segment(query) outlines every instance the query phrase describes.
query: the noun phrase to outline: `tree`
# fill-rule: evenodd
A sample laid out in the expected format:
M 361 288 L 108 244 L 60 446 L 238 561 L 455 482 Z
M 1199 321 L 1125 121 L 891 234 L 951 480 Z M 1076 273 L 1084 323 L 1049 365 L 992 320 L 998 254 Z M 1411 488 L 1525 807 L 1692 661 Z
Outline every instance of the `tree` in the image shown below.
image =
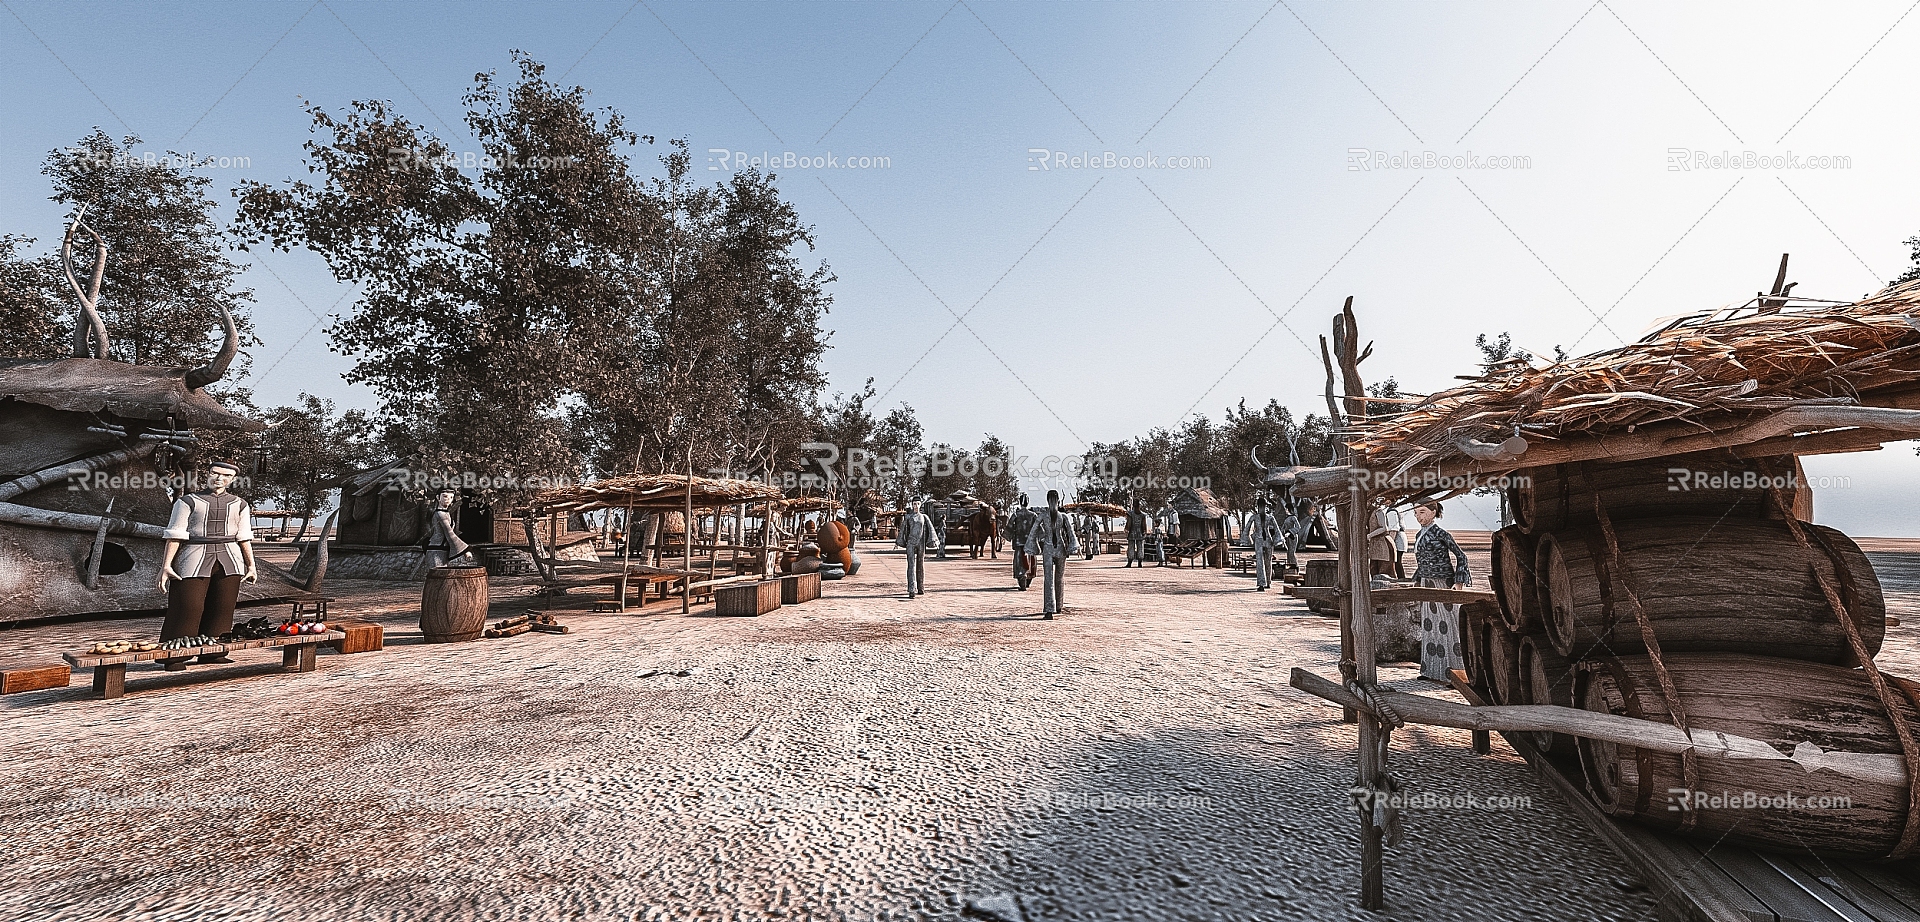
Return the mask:
M 696 456 L 715 469 L 779 470 L 792 462 L 815 426 L 817 395 L 826 383 L 819 363 L 827 345 L 819 324 L 831 300 L 824 288 L 834 278 L 824 265 L 810 272 L 800 265 L 795 252 L 812 244 L 811 229 L 800 224 L 794 208 L 781 199 L 771 177 L 752 172 L 734 175 L 727 183 L 705 188 L 691 181 L 691 158 L 685 139 L 676 139 L 660 161 L 667 175 L 651 182 L 641 195 L 656 219 L 636 245 L 649 305 L 643 322 L 620 327 L 607 337 L 600 377 L 584 391 L 578 429 L 615 458 L 654 456 L 662 464 L 682 455 L 692 437 Z M 674 420 L 698 420 L 698 436 L 674 430 Z
M 373 465 L 382 453 L 375 437 L 375 422 L 361 409 L 337 413 L 333 402 L 302 393 L 294 406 L 275 407 L 264 415 L 270 427 L 262 436 L 252 485 L 254 498 L 273 501 L 279 508 L 302 516 L 299 537 L 304 537 L 311 518 L 323 508 L 331 488 L 325 485 L 344 474 Z
M 32 238 L 0 235 L 0 316 L 7 319 L 0 326 L 0 358 L 56 358 L 70 354 L 73 318 L 71 312 L 63 307 L 63 290 L 54 283 L 60 272 L 53 256 L 27 257 L 20 251 L 34 242 Z
M 631 340 L 644 318 L 647 290 L 636 247 L 659 219 L 645 200 L 620 150 L 641 140 L 615 111 L 589 111 L 582 88 L 564 89 L 544 79 L 543 65 L 516 53 L 520 81 L 504 87 L 492 72 L 479 74 L 463 101 L 480 156 L 465 155 L 380 101 L 358 101 L 337 117 L 315 104 L 307 107 L 314 136 L 304 146 L 317 183 L 242 184 L 235 228 L 248 246 L 305 247 L 322 256 L 336 277 L 361 287 L 354 311 L 328 328 L 333 347 L 356 359 L 347 379 L 373 385 L 387 419 L 402 426 L 424 451 L 423 464 L 507 478 L 572 474 L 580 467 L 563 406 L 588 391 L 610 345 Z
M 1900 284 L 1920 279 L 1920 234 L 1906 239 L 1903 243 L 1910 248 L 1912 264 L 1903 271 L 1901 275 L 1895 278 L 1891 284 Z
M 891 411 L 877 424 L 868 446 L 874 457 L 875 488 L 901 508 L 923 491 L 921 481 L 923 471 L 915 466 L 924 463 L 923 431 L 912 407 L 905 403 Z
M 1012 448 L 992 434 L 987 435 L 973 455 L 979 466 L 971 485 L 973 494 L 990 503 L 997 509 L 1004 511 L 1010 508 L 1020 492 L 1018 478 L 1013 469 L 1015 461 Z
M 811 440 L 832 446 L 833 468 L 824 473 L 835 493 L 848 508 L 871 486 L 864 478 L 871 476 L 872 462 L 860 456 L 870 452 L 876 422 L 866 403 L 875 396 L 874 379 L 868 377 L 862 390 L 849 394 L 836 394 L 822 410 Z
M 73 147 L 50 152 L 42 171 L 52 181 L 52 200 L 69 206 L 69 220 L 84 206 L 86 223 L 99 233 L 109 248 L 99 305 L 108 329 L 112 358 L 139 365 L 198 366 L 217 352 L 223 338 L 222 306 L 233 316 L 243 344 L 255 342 L 248 307 L 254 300 L 251 290 L 238 286 L 239 267 L 226 257 L 227 240 L 214 216 L 215 202 L 205 194 L 212 180 L 192 172 L 198 163 L 170 151 L 165 158 L 138 154 L 139 138 L 130 135 L 118 143 L 98 129 Z M 93 266 L 89 251 L 77 250 L 73 273 L 84 283 Z M 43 265 L 56 275 L 43 283 L 68 291 L 57 256 Z M 248 359 L 243 351 L 227 378 L 234 381 L 245 373 Z

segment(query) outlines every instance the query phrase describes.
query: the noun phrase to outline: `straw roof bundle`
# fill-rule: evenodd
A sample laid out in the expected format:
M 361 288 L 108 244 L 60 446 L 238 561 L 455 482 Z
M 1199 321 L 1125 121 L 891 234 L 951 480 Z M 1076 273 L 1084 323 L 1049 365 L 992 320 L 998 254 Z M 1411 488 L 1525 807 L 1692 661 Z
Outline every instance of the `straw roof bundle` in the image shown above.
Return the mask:
M 1063 504 L 1061 510 L 1076 513 L 1086 513 L 1108 518 L 1124 518 L 1127 514 L 1127 510 L 1119 506 L 1107 503 L 1090 502 L 1075 502 Z
M 1800 409 L 1799 420 L 1836 420 L 1866 404 L 1893 405 L 1874 396 L 1915 389 L 1920 373 L 1920 281 L 1890 288 L 1857 302 L 1755 302 L 1676 320 L 1636 343 L 1538 369 L 1522 361 L 1503 364 L 1468 384 L 1435 394 L 1388 418 L 1355 421 L 1347 440 L 1374 471 L 1399 476 L 1421 468 L 1447 466 L 1483 473 L 1568 461 L 1569 449 L 1589 455 L 1648 457 L 1760 441 L 1833 426 L 1810 423 L 1755 427 L 1752 423 L 1788 410 Z M 1903 431 L 1896 417 L 1855 413 L 1867 435 L 1883 423 L 1887 432 Z M 1614 454 L 1594 445 L 1599 439 L 1642 433 L 1632 448 Z M 1516 456 L 1500 444 L 1518 435 L 1529 449 Z
M 841 509 L 841 503 L 831 498 L 818 496 L 803 496 L 778 500 L 773 503 L 776 510 L 785 513 L 805 513 L 825 511 L 835 511 Z
M 678 474 L 636 474 L 602 479 L 592 483 L 546 491 L 535 497 L 531 507 L 540 512 L 575 512 L 603 508 L 680 509 L 686 502 L 689 476 Z M 767 484 L 749 480 L 704 478 L 692 477 L 693 506 L 707 508 L 782 499 L 781 490 Z

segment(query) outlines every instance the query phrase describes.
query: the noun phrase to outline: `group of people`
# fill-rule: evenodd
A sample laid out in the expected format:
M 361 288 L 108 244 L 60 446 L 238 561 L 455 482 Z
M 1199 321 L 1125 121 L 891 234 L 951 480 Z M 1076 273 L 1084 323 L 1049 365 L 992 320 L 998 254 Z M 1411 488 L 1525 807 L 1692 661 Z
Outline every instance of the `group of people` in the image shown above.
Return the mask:
M 1006 530 L 1013 552 L 1013 573 L 1019 589 L 1027 590 L 1038 562 L 1043 582 L 1043 618 L 1051 621 L 1063 608 L 1064 569 L 1068 557 L 1081 551 L 1080 533 L 1085 525 L 1060 508 L 1059 491 L 1049 490 L 1045 508 L 1032 510 L 1027 497 L 1022 494 L 1007 517 Z M 918 509 L 902 516 L 895 544 L 907 552 L 907 593 L 910 600 L 925 593 L 924 572 L 926 552 L 935 547 L 944 547 L 944 534 L 937 524 L 938 506 L 929 500 Z
M 1179 535 L 1179 516 L 1170 506 L 1164 506 L 1152 513 L 1144 512 L 1135 502 L 1130 504 L 1126 519 L 1127 553 L 1126 567 L 1145 566 L 1147 555 L 1151 554 L 1159 565 L 1164 566 L 1167 560 L 1166 549 L 1168 541 L 1177 539 Z

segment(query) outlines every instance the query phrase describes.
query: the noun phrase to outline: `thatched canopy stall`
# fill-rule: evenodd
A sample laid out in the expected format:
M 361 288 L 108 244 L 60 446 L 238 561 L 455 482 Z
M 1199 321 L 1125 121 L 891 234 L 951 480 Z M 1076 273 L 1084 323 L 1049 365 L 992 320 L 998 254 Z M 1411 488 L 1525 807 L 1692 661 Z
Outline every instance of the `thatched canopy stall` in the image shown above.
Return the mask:
M 1375 417 L 1357 368 L 1372 347 L 1361 348 L 1351 302 L 1334 320 L 1334 341 L 1326 353 L 1329 409 L 1346 411 L 1334 465 L 1270 473 L 1267 483 L 1339 504 L 1341 519 L 1342 676 L 1336 682 L 1295 668 L 1293 685 L 1343 707 L 1360 728 L 1358 796 L 1379 802 L 1397 788 L 1386 766 L 1390 732 L 1408 722 L 1473 729 L 1481 752 L 1487 731 L 1500 731 L 1660 891 L 1684 895 L 1699 918 L 1722 918 L 1718 907 L 1792 885 L 1780 861 L 1849 862 L 1847 874 L 1878 880 L 1875 859 L 1915 873 L 1920 829 L 1920 684 L 1883 674 L 1874 661 L 1887 627 L 1887 606 L 1871 563 L 1847 535 L 1815 524 L 1798 456 L 1863 451 L 1920 436 L 1920 282 L 1893 287 L 1853 303 L 1789 298 L 1784 259 L 1773 291 L 1741 305 L 1673 319 L 1634 344 L 1541 367 L 1523 360 L 1502 363 L 1464 384 Z M 1515 522 L 1494 534 L 1492 591 L 1370 585 L 1363 536 L 1377 504 L 1456 495 L 1489 484 L 1503 485 Z M 1459 666 L 1444 670 L 1468 706 L 1377 687 L 1375 645 L 1402 602 L 1445 617 Z M 1832 811 L 1672 805 L 1674 790 L 1774 793 L 1821 791 L 1854 804 L 1844 820 Z M 1724 887 L 1668 857 L 1693 846 L 1671 836 L 1706 840 L 1723 853 L 1745 848 L 1807 857 L 1754 859 Z M 1397 810 L 1386 805 L 1361 810 L 1361 905 L 1382 908 L 1382 844 Z M 1450 654 L 1423 636 L 1421 659 Z
M 737 544 L 722 546 L 718 540 L 721 532 L 719 521 L 722 510 L 772 503 L 784 499 L 780 489 L 757 481 L 700 477 L 681 474 L 633 474 L 599 480 L 591 483 L 546 491 L 536 496 L 528 508 L 528 518 L 585 513 L 602 509 L 627 511 L 630 529 L 634 514 L 650 513 L 655 523 L 662 523 L 671 513 L 678 512 L 686 526 L 676 555 L 665 543 L 665 533 L 656 534 L 655 558 L 660 564 L 673 555 L 681 559 L 681 571 L 690 573 L 697 569 L 696 552 L 704 551 L 708 580 L 717 579 L 719 551 L 730 550 L 729 575 L 740 566 L 740 551 L 753 551 L 752 563 L 763 570 L 767 547 L 762 546 L 747 548 Z M 699 522 L 702 513 L 713 518 L 713 542 L 702 549 L 696 537 L 704 531 Z M 629 540 L 621 572 L 630 569 L 634 541 Z M 687 593 L 682 593 L 683 610 L 691 603 Z
M 1060 507 L 1064 511 L 1079 514 L 1090 514 L 1104 519 L 1125 518 L 1127 511 L 1122 507 L 1108 503 L 1086 501 L 1066 503 Z
M 1206 565 L 1224 569 L 1227 564 L 1227 511 L 1207 489 L 1184 487 L 1176 490 L 1168 502 L 1179 517 L 1179 538 L 1182 545 L 1191 547 L 1194 542 L 1202 542 Z

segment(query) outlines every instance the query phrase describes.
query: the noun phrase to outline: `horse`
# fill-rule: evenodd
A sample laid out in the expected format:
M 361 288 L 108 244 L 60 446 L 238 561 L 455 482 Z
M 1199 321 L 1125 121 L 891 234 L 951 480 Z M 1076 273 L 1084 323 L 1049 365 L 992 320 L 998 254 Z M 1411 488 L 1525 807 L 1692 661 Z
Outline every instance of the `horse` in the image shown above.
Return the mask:
M 971 557 L 976 559 L 982 556 L 983 547 L 989 549 L 992 557 L 997 560 L 998 540 L 998 517 L 991 506 L 983 504 L 975 508 L 967 517 L 968 540 Z

